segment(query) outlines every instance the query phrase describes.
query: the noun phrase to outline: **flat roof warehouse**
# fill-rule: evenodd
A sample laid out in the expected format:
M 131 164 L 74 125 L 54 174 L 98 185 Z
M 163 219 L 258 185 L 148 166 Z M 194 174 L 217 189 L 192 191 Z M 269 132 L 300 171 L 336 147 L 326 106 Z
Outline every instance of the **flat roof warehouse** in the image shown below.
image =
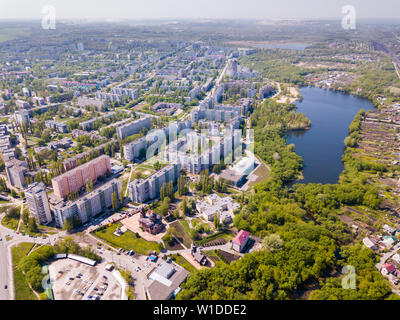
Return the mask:
M 60 259 L 69 258 L 76 261 L 83 263 L 84 263 L 91 266 L 95 266 L 97 262 L 94 260 L 81 256 L 73 254 L 56 254 L 55 256 L 54 254 L 54 259 Z

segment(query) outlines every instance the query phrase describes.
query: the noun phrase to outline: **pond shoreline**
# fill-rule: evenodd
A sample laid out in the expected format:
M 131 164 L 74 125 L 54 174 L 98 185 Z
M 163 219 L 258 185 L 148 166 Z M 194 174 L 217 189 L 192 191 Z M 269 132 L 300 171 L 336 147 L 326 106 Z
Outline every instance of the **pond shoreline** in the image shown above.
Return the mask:
M 346 94 L 332 90 L 328 90 L 312 86 L 304 86 L 299 89 L 302 97 L 304 98 L 302 102 L 296 101 L 296 110 L 304 114 L 312 121 L 312 125 L 306 129 L 289 130 L 286 135 L 287 144 L 295 144 L 295 152 L 303 158 L 303 172 L 304 179 L 299 181 L 295 181 L 295 183 L 337 183 L 344 166 L 341 160 L 345 147 L 344 140 L 348 135 L 348 129 L 356 114 L 363 108 L 366 112 L 375 108 L 370 101 L 350 94 Z

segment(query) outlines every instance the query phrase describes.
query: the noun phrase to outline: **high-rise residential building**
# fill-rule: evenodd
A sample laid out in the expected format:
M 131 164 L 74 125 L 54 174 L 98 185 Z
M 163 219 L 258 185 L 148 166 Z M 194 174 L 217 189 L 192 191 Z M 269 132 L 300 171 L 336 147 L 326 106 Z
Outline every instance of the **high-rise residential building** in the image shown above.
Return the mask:
M 77 217 L 84 223 L 88 222 L 93 217 L 104 211 L 106 208 L 110 208 L 112 205 L 112 196 L 114 192 L 119 200 L 122 189 L 122 183 L 119 179 L 114 179 L 107 182 L 97 188 L 74 201 L 66 201 L 52 198 L 51 208 L 54 214 L 54 219 L 57 227 L 62 227 L 67 219 L 75 215 Z
M 145 202 L 151 199 L 155 199 L 159 197 L 161 188 L 164 183 L 168 183 L 171 181 L 176 182 L 179 176 L 180 172 L 180 164 L 169 164 L 163 168 L 152 175 L 145 179 L 139 179 L 131 181 L 128 186 L 131 201 L 139 203 Z
M 25 190 L 25 195 L 30 212 L 37 220 L 39 224 L 49 224 L 52 220 L 47 194 L 45 190 L 45 185 L 41 182 L 34 182 L 28 186 Z
M 259 89 L 259 98 L 262 99 L 263 99 L 270 94 L 273 90 L 274 89 L 272 85 L 270 84 L 266 84 L 268 85 L 265 85 Z
M 203 170 L 207 169 L 211 170 L 214 165 L 219 163 L 222 158 L 224 163 L 228 164 L 241 157 L 242 152 L 241 145 L 241 130 L 227 130 L 224 136 L 213 138 L 214 142 L 212 146 L 207 148 L 209 141 L 204 141 L 203 137 L 195 133 L 194 134 L 190 134 L 171 143 L 165 148 L 164 155 L 164 160 L 174 164 L 179 164 L 181 169 L 194 174 L 198 174 Z M 201 154 L 197 152 L 196 148 L 199 144 L 202 148 Z
M 119 139 L 123 139 L 126 137 L 139 133 L 142 129 L 143 128 L 147 128 L 149 131 L 151 127 L 151 117 L 146 117 L 139 119 L 132 122 L 121 125 L 116 127 L 117 138 Z
M 28 171 L 27 163 L 14 158 L 11 159 L 5 163 L 5 167 L 8 179 L 11 185 L 16 187 L 23 188 L 25 187 L 25 175 Z
M 109 140 L 109 141 L 96 147 L 92 148 L 89 150 L 78 154 L 73 157 L 65 159 L 63 162 L 64 170 L 69 171 L 73 169 L 78 166 L 79 162 L 79 160 L 84 159 L 84 158 L 89 156 L 93 152 L 99 152 L 103 154 L 106 146 L 112 144 L 116 142 L 116 140 L 112 139 Z
M 52 179 L 52 185 L 54 190 L 54 194 L 58 197 L 64 199 L 70 194 L 74 193 L 85 187 L 86 184 L 91 182 L 95 183 L 100 176 L 104 176 L 107 172 L 111 172 L 111 167 L 110 158 L 106 155 L 102 155 L 94 159 L 63 174 Z
M 15 119 L 18 124 L 22 124 L 25 123 L 29 124 L 30 119 L 29 112 L 30 111 L 26 110 L 20 109 L 21 110 L 17 110 L 14 115 Z
M 139 158 L 140 157 L 140 153 L 142 149 L 146 149 L 147 144 L 145 138 L 141 138 L 139 139 L 134 141 L 123 146 L 123 148 L 124 158 L 128 161 L 132 161 Z

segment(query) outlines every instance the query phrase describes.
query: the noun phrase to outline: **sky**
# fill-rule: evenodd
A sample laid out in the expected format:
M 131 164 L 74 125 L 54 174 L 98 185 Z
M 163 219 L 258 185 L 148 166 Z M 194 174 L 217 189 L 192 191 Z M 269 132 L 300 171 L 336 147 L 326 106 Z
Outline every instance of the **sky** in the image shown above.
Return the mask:
M 42 19 L 42 11 L 45 6 L 50 5 L 54 7 L 57 19 L 90 19 L 111 20 L 174 19 L 252 19 L 260 20 L 267 19 L 335 19 L 343 17 L 342 7 L 346 5 L 354 6 L 358 18 L 375 18 L 380 19 L 400 17 L 400 0 L 0 0 L 0 19 Z

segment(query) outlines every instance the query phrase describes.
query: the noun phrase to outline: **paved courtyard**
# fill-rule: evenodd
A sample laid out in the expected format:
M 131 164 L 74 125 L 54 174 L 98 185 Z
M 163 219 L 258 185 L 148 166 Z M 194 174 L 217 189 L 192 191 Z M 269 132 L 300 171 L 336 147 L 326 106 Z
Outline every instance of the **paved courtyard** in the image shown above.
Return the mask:
M 161 233 L 154 235 L 151 234 L 147 232 L 145 232 L 141 229 L 139 224 L 140 214 L 136 214 L 131 217 L 121 220 L 121 223 L 126 226 L 129 230 L 135 233 L 137 233 L 144 239 L 148 241 L 159 242 L 160 242 L 162 238 L 166 233 L 166 229 L 167 231 L 169 225 L 165 224 L 165 231 Z

